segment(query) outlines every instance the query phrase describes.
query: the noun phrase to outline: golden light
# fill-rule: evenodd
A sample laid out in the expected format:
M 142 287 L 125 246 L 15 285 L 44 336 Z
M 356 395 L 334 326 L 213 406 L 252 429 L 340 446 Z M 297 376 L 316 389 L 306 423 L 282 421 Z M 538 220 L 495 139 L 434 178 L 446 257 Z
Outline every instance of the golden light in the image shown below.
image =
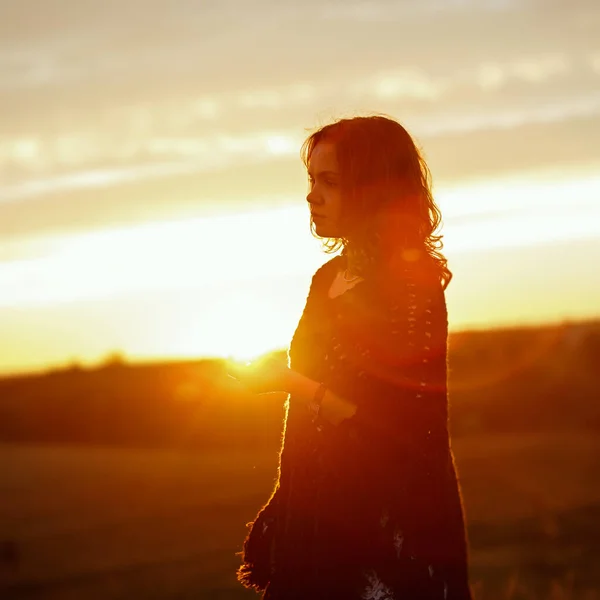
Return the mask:
M 0 263 L 0 325 L 11 342 L 0 348 L 0 358 L 4 365 L 46 364 L 77 356 L 80 361 L 93 361 L 117 349 L 132 359 L 217 357 L 246 361 L 287 346 L 301 315 L 312 274 L 327 258 L 309 233 L 306 206 L 283 199 L 281 207 L 199 218 L 178 219 L 85 232 L 33 238 L 3 245 L 3 250 L 10 259 Z M 563 315 L 580 316 L 597 313 L 597 293 L 587 279 L 571 277 L 573 254 L 565 256 L 562 280 L 569 275 L 574 283 L 558 293 L 550 293 L 551 285 L 526 262 L 524 253 L 575 240 L 594 240 L 600 234 L 598 197 L 600 178 L 594 171 L 563 179 L 546 177 L 479 182 L 439 190 L 436 195 L 445 216 L 444 244 L 455 278 L 447 293 L 453 327 L 488 325 L 492 322 L 519 322 L 547 320 Z M 492 295 L 499 274 L 512 282 Z M 517 285 L 530 286 L 526 303 Z M 589 293 L 579 294 L 582 285 L 588 285 Z M 35 359 L 28 350 L 34 345 Z
M 219 318 L 207 322 L 206 319 L 199 319 L 180 332 L 177 337 L 170 343 L 171 351 L 178 355 L 192 357 L 206 355 L 208 347 L 211 355 L 241 362 L 252 361 L 268 352 L 280 349 L 285 345 L 289 335 L 290 322 L 279 312 L 274 304 L 269 298 L 269 291 L 265 289 L 264 294 L 232 290 L 230 294 L 219 302 Z

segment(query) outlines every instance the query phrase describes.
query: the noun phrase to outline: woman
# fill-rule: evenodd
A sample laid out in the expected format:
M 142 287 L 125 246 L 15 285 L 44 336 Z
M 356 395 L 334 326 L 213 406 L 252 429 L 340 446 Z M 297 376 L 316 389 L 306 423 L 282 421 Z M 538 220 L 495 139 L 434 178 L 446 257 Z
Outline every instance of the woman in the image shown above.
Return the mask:
M 442 237 L 434 234 L 442 219 L 431 195 L 428 168 L 404 127 L 383 115 L 340 120 L 316 131 L 305 142 L 302 151 L 310 182 L 308 197 L 313 234 L 324 239 L 327 252 L 343 251 L 318 269 L 313 277 L 305 308 L 289 348 L 289 367 L 270 360 L 256 366 L 236 368 L 232 374 L 255 393 L 289 392 L 277 483 L 271 497 L 250 525 L 238 577 L 244 585 L 263 592 L 269 600 L 362 599 L 469 599 L 467 547 L 461 498 L 448 433 L 447 370 L 447 317 L 444 290 L 452 277 L 440 252 Z

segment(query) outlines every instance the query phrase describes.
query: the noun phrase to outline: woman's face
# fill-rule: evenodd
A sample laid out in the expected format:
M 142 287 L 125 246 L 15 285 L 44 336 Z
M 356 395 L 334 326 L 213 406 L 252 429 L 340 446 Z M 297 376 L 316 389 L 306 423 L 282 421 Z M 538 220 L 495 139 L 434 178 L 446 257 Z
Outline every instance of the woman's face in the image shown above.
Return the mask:
M 307 197 L 316 234 L 321 237 L 338 237 L 342 235 L 340 225 L 342 200 L 341 195 L 339 168 L 333 143 L 322 141 L 316 145 L 311 154 L 308 167 L 309 185 L 309 192 Z

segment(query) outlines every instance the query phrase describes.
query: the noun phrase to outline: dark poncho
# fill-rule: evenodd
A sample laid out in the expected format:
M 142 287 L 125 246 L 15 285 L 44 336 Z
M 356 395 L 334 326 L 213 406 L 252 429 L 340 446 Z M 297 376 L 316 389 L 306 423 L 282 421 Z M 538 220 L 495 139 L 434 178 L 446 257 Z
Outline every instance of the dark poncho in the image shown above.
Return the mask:
M 270 499 L 257 516 L 244 543 L 243 564 L 237 576 L 244 585 L 266 591 L 264 597 L 273 600 L 336 598 L 347 600 L 462 599 L 470 598 L 467 570 L 467 547 L 462 505 L 448 433 L 447 366 L 447 314 L 443 288 L 434 272 L 409 263 L 383 276 L 367 278 L 334 299 L 327 297 L 328 289 L 339 269 L 345 267 L 346 258 L 339 255 L 322 266 L 313 277 L 306 305 L 289 348 L 290 367 L 316 381 L 325 382 L 332 392 L 357 404 L 357 413 L 337 426 L 315 418 L 303 403 L 288 399 L 278 481 Z

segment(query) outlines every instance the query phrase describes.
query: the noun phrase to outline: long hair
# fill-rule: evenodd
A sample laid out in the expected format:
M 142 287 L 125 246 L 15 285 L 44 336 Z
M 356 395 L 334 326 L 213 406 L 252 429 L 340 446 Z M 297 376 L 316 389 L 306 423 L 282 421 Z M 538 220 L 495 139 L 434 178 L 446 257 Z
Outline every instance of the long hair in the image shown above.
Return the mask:
M 357 272 L 366 276 L 372 271 L 398 261 L 418 262 L 422 258 L 434 268 L 445 289 L 453 276 L 447 266 L 447 260 L 441 252 L 443 246 L 442 237 L 437 231 L 442 222 L 441 213 L 432 196 L 430 171 L 425 161 L 408 132 L 396 121 L 386 116 L 376 115 L 342 119 L 319 128 L 306 139 L 301 148 L 301 157 L 307 169 L 313 151 L 319 142 L 326 141 L 334 145 L 339 166 L 342 198 L 341 230 L 344 236 L 335 238 L 322 238 L 324 252 L 333 253 L 341 249 L 343 254 L 352 253 L 357 259 Z M 314 225 L 311 221 L 311 232 L 317 237 Z

